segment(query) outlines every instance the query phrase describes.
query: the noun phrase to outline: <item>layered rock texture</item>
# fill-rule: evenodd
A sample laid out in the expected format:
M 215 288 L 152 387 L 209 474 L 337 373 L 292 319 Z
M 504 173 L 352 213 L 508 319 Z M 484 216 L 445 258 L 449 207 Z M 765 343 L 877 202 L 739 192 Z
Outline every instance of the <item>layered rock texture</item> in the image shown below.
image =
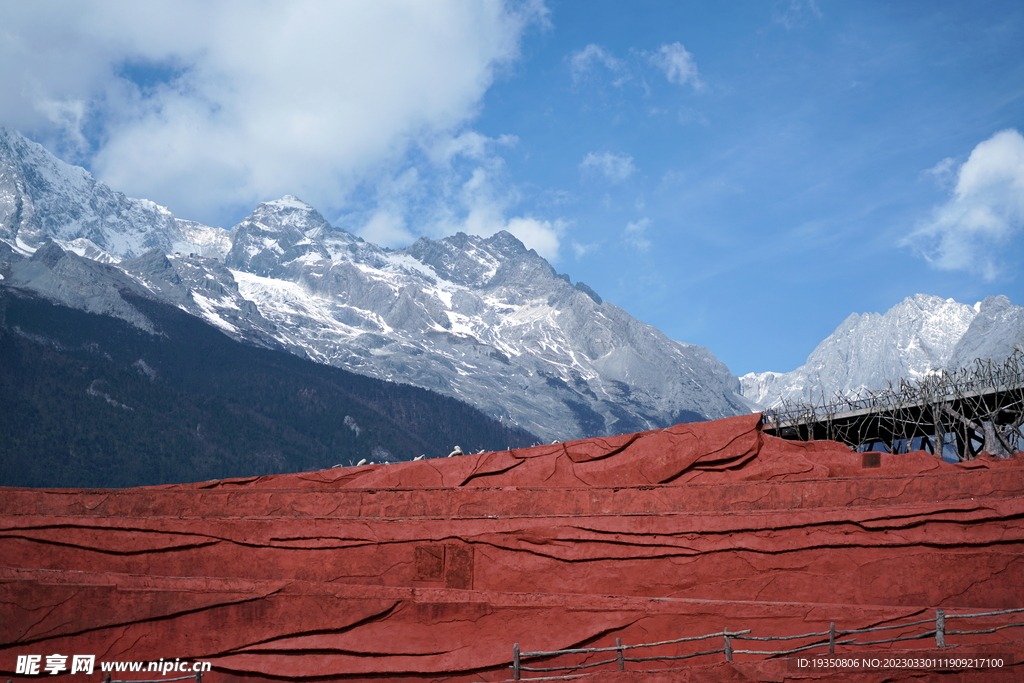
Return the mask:
M 95 653 L 98 661 L 181 659 L 212 661 L 208 681 L 333 680 L 508 680 L 514 642 L 524 652 L 648 643 L 749 628 L 752 636 L 784 636 L 882 626 L 896 629 L 852 636 L 863 642 L 924 633 L 936 607 L 954 615 L 1023 607 L 1019 586 L 1024 585 L 1024 467 L 1019 459 L 948 464 L 922 452 L 868 458 L 833 442 L 788 442 L 763 435 L 756 415 L 613 437 L 426 461 L 126 490 L 1 490 L 0 502 L 0 671 L 10 675 L 18 654 Z M 628 670 L 662 669 L 659 680 L 849 680 L 848 674 L 795 671 L 793 662 L 737 652 L 729 664 L 720 653 L 679 661 L 626 663 L 627 671 L 602 674 L 593 680 L 642 680 Z M 973 635 L 948 635 L 945 654 L 1000 654 L 1007 662 L 1000 670 L 928 670 L 926 680 L 1019 680 L 1024 673 L 1024 627 Z M 721 638 L 627 651 L 627 656 L 673 656 L 722 648 Z M 840 642 L 835 651 L 901 653 L 934 641 L 924 639 L 856 648 Z M 985 629 L 1022 621 L 1020 613 L 950 623 L 949 629 Z M 856 680 L 922 680 L 922 672 L 879 670 Z M 792 642 L 733 642 L 736 650 L 784 649 Z M 602 655 L 565 655 L 534 666 L 596 661 Z

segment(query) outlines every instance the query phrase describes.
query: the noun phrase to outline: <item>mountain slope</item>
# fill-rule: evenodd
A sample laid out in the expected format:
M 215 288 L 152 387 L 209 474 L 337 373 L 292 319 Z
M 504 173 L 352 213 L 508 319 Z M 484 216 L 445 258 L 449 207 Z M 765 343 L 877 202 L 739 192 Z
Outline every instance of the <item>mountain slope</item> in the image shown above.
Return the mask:
M 977 305 L 977 312 L 967 330 L 957 343 L 952 353 L 949 365 L 955 367 L 968 365 L 978 358 L 1002 361 L 1009 357 L 1015 348 L 1024 344 L 1024 306 L 1016 306 L 1005 296 L 988 297 Z
M 118 296 L 145 321 L 148 332 L 117 317 L 86 312 L 54 303 L 36 294 L 0 283 L 0 426 L 0 486 L 120 487 L 324 469 L 337 464 L 351 465 L 364 458 L 378 462 L 445 456 L 456 443 L 466 450 L 495 450 L 533 444 L 536 437 L 501 425 L 463 403 L 416 388 L 381 381 L 314 363 L 284 352 L 258 348 L 234 341 L 212 326 L 172 306 L 127 289 Z
M 865 389 L 880 389 L 902 378 L 915 379 L 936 371 L 968 365 L 978 358 L 1006 359 L 1017 345 L 1024 344 L 1024 307 L 1014 305 L 1004 296 L 990 297 L 972 306 L 930 295 L 918 294 L 904 300 L 882 315 L 876 313 L 852 314 L 811 353 L 804 365 L 789 373 L 751 373 L 740 378 L 743 393 L 746 398 L 767 408 L 783 401 L 816 402 L 831 399 L 836 393 L 853 397 Z

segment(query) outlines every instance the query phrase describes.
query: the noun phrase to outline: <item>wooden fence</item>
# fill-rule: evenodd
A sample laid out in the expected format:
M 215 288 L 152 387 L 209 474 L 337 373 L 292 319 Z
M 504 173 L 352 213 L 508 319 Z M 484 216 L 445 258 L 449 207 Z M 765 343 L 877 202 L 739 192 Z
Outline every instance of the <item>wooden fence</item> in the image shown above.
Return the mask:
M 815 648 L 828 646 L 828 654 L 834 654 L 836 645 L 860 646 L 885 644 L 934 637 L 936 648 L 947 647 L 946 636 L 993 633 L 1008 628 L 1024 627 L 1024 622 L 1007 624 L 987 629 L 971 630 L 947 630 L 947 620 L 977 618 L 1024 612 L 1024 608 L 970 614 L 947 615 L 943 609 L 937 609 L 934 618 L 901 624 L 839 631 L 832 622 L 828 631 L 789 636 L 767 637 L 748 635 L 752 630 L 731 631 L 727 628 L 720 632 L 651 643 L 624 646 L 617 637 L 615 647 L 569 649 L 546 652 L 533 652 L 521 653 L 518 642 L 513 645 L 513 660 L 511 666 L 514 680 L 522 680 L 521 672 L 551 672 L 586 669 L 615 663 L 619 671 L 624 671 L 626 662 L 638 662 L 683 660 L 704 655 L 724 654 L 725 661 L 732 661 L 735 654 L 761 655 L 767 657 L 793 654 Z M 723 647 L 674 656 L 626 657 L 625 651 L 716 638 L 723 638 Z M 526 666 L 521 662 L 526 659 L 541 659 L 573 654 L 613 653 L 615 658 L 584 664 L 546 667 Z M 747 650 L 735 648 L 734 641 L 792 641 L 808 638 L 819 638 L 815 642 L 786 650 Z M 855 638 L 842 639 L 848 635 L 907 628 L 934 623 L 935 628 L 912 635 L 874 641 L 859 641 Z M 573 676 L 546 677 L 547 680 L 577 677 Z

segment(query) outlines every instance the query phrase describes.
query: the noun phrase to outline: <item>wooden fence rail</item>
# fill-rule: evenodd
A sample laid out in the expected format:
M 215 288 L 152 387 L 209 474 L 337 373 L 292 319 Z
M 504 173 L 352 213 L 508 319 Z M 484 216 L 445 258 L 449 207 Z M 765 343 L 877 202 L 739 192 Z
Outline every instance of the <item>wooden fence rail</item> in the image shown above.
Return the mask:
M 522 672 L 550 672 L 588 669 L 609 664 L 617 664 L 620 671 L 625 670 L 625 662 L 638 662 L 680 660 L 705 655 L 724 654 L 726 661 L 732 661 L 735 654 L 771 656 L 788 655 L 827 645 L 829 654 L 834 654 L 836 645 L 862 646 L 883 644 L 934 637 L 936 648 L 946 647 L 945 636 L 958 635 L 986 634 L 1009 628 L 1024 627 L 1024 622 L 1014 623 L 978 630 L 946 630 L 946 621 L 952 619 L 968 619 L 1024 612 L 1024 608 L 970 614 L 947 615 L 943 609 L 936 609 L 935 618 L 894 625 L 845 630 L 836 629 L 833 621 L 827 631 L 788 636 L 750 636 L 750 629 L 731 632 L 728 628 L 716 633 L 634 645 L 623 645 L 618 637 L 615 646 L 595 648 L 579 648 L 542 652 L 521 653 L 518 642 L 513 645 L 513 659 L 511 665 L 514 680 L 522 680 Z M 695 652 L 682 655 L 642 657 L 625 657 L 625 651 L 688 642 L 719 638 L 723 639 L 723 648 Z M 583 664 L 544 667 L 526 666 L 521 662 L 525 659 L 540 659 L 572 654 L 606 653 L 615 652 L 615 658 Z M 785 650 L 751 650 L 735 649 L 733 641 L 789 641 L 807 638 L 822 638 L 807 645 Z M 839 639 L 843 636 L 906 628 L 935 623 L 935 628 L 912 635 L 872 641 L 859 641 L 855 638 Z M 582 674 L 546 678 L 574 678 Z
M 176 681 L 189 680 L 193 680 L 197 683 L 202 683 L 202 672 L 197 672 L 193 675 L 175 678 L 164 678 L 144 681 L 140 680 L 112 680 L 111 676 L 108 672 L 102 683 L 170 683 Z M 14 683 L 9 678 L 6 683 Z
M 176 678 L 165 678 L 145 681 L 135 680 L 128 680 L 124 681 L 118 680 L 112 680 L 109 672 L 102 683 L 169 683 L 173 681 L 193 680 L 197 683 L 202 683 L 202 672 L 196 672 L 195 674 Z

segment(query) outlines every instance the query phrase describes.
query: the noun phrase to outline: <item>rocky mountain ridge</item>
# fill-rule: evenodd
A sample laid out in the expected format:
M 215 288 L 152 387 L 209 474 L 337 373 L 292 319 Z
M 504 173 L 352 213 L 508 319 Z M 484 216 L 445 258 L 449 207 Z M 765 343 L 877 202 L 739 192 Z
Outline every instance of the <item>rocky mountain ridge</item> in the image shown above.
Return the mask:
M 749 412 L 735 377 L 705 348 L 674 341 L 605 300 L 583 283 L 574 284 L 507 231 L 485 238 L 460 234 L 437 240 L 423 238 L 403 250 L 386 250 L 331 225 L 314 208 L 291 196 L 264 203 L 229 232 L 178 219 L 166 208 L 114 192 L 82 170 L 65 164 L 15 132 L 0 131 L 0 240 L 7 243 L 8 283 L 38 291 L 62 303 L 133 320 L 112 294 L 121 286 L 139 289 L 214 323 L 228 335 L 261 346 L 285 348 L 295 354 L 375 377 L 411 384 L 464 400 L 487 414 L 549 440 L 618 434 Z M 85 299 L 74 291 L 76 278 L 85 277 L 98 288 Z M 67 270 L 57 275 L 39 264 L 46 257 Z M 57 259 L 56 244 L 86 259 Z M 87 260 L 112 278 L 104 289 Z M 40 260 L 25 259 L 42 250 Z

